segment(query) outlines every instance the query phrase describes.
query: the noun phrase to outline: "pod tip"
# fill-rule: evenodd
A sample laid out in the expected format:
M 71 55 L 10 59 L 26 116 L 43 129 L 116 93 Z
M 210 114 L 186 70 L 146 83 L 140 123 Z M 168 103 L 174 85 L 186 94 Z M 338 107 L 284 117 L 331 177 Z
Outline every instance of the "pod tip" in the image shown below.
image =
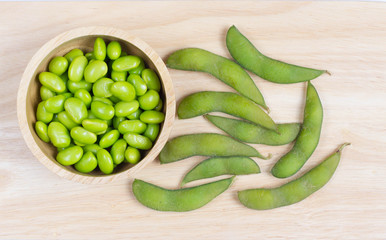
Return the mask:
M 337 152 L 341 152 L 346 146 L 351 145 L 351 143 L 347 142 L 345 143 L 343 143 L 339 148 Z
M 331 76 L 332 74 L 327 70 L 325 70 L 325 74 L 326 73 Z

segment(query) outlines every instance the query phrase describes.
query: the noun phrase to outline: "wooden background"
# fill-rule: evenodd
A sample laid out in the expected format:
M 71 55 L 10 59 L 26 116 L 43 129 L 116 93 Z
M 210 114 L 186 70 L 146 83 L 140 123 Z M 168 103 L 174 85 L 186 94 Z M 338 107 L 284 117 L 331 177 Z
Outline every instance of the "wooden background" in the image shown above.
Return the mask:
M 0 235 L 0 239 L 184 239 L 188 238 L 207 239 L 386 239 L 386 113 L 386 3 L 320 2 L 235 2 L 146 1 L 142 2 L 98 2 L 68 3 L 62 2 L 0 3 Z M 255 211 L 245 208 L 237 200 L 236 191 L 249 188 L 278 186 L 289 180 L 278 180 L 267 173 L 278 158 L 292 146 L 271 147 L 254 144 L 262 153 L 273 153 L 273 158 L 267 161 L 256 159 L 264 174 L 238 177 L 230 189 L 201 209 L 186 213 L 169 213 L 153 211 L 139 204 L 130 192 L 133 176 L 105 185 L 85 185 L 62 179 L 41 165 L 28 149 L 19 131 L 16 114 L 16 95 L 22 73 L 33 54 L 47 41 L 62 32 L 77 27 L 94 25 L 113 26 L 127 31 L 143 39 L 165 59 L 172 51 L 186 47 L 199 47 L 229 57 L 225 44 L 226 29 L 234 23 L 261 51 L 272 57 L 301 65 L 328 69 L 333 76 L 324 75 L 313 82 L 319 93 L 324 107 L 325 117 L 319 146 L 300 174 L 314 166 L 344 142 L 351 142 L 352 146 L 346 148 L 339 166 L 331 181 L 322 189 L 304 201 L 294 205 L 268 211 Z M 306 84 L 281 85 L 270 83 L 252 75 L 271 110 L 271 116 L 277 122 L 301 121 Z M 157 159 L 134 177 L 168 188 L 176 188 L 185 173 L 203 158 L 195 158 L 161 166 Z M 205 74 L 170 70 L 176 92 L 177 102 L 190 93 L 206 90 L 233 91 L 228 86 Z M 176 121 L 170 137 L 196 132 L 220 132 L 201 117 Z

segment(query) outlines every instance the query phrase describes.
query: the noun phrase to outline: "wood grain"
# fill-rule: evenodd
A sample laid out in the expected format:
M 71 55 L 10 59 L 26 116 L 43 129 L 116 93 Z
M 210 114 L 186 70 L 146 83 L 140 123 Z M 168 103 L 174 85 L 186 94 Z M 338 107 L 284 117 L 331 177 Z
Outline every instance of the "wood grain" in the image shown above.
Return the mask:
M 386 166 L 385 162 L 386 150 L 386 93 L 386 5 L 382 3 L 326 2 L 237 2 L 145 1 L 141 2 L 62 2 L 0 3 L 0 70 L 1 74 L 0 129 L 0 239 L 258 239 L 386 239 Z M 186 213 L 164 213 L 145 208 L 136 201 L 131 192 L 132 177 L 103 185 L 87 185 L 68 181 L 47 170 L 30 152 L 19 131 L 16 113 L 16 96 L 22 74 L 30 59 L 43 44 L 62 32 L 78 27 L 100 25 L 117 27 L 143 39 L 164 59 L 175 50 L 186 47 L 199 47 L 229 57 L 225 44 L 225 32 L 233 23 L 264 53 L 275 58 L 304 66 L 328 69 L 333 75 L 324 75 L 313 81 L 322 101 L 325 115 L 319 146 L 297 177 L 318 163 L 343 142 L 353 143 L 343 153 L 341 162 L 331 181 L 323 188 L 302 202 L 290 206 L 268 211 L 252 211 L 242 206 L 236 199 L 236 191 L 254 187 L 273 187 L 289 181 L 276 179 L 267 173 L 280 156 L 290 149 L 291 145 L 276 147 L 254 145 L 262 154 L 273 153 L 273 158 L 267 161 L 256 159 L 263 173 L 238 177 L 232 187 L 201 209 Z M 306 84 L 280 85 L 268 82 L 251 75 L 264 96 L 273 119 L 278 122 L 301 121 Z M 172 164 L 162 165 L 156 160 L 137 173 L 135 177 L 169 188 L 176 188 L 186 172 L 204 158 L 196 157 Z M 178 103 L 185 95 L 202 90 L 234 91 L 223 83 L 203 73 L 198 73 L 170 70 Z M 171 137 L 194 132 L 220 132 L 201 117 L 175 121 Z M 192 186 L 205 181 L 188 184 Z

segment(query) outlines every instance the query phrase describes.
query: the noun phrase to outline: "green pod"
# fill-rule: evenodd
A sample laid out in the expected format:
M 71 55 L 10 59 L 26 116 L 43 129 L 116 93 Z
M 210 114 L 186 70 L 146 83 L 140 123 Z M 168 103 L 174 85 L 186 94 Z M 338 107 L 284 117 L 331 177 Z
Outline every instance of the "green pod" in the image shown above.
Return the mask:
M 112 145 L 111 150 L 110 152 L 114 163 L 115 164 L 117 165 L 123 162 L 125 158 L 125 152 L 127 145 L 126 141 L 123 139 L 119 139 Z
M 141 76 L 144 81 L 146 84 L 148 89 L 154 90 L 158 92 L 159 92 L 161 88 L 161 84 L 159 79 L 156 73 L 151 69 L 147 68 L 142 71 Z
M 65 111 L 58 113 L 58 118 L 59 122 L 63 124 L 68 130 L 70 130 L 75 127 L 80 125 L 73 121 L 69 114 Z
M 159 102 L 155 108 L 153 109 L 156 111 L 162 111 L 163 109 L 163 102 L 161 98 L 160 98 Z
M 115 60 L 112 65 L 112 69 L 115 71 L 130 71 L 130 70 L 135 68 L 138 67 L 141 61 L 141 60 L 138 56 L 130 55 L 128 56 L 122 56 Z
M 68 76 L 69 80 L 76 82 L 82 80 L 84 73 L 84 71 L 88 63 L 88 61 L 86 57 L 84 56 L 79 56 L 74 59 L 73 60 L 69 66 L 68 71 Z
M 223 175 L 242 175 L 255 174 L 260 173 L 260 169 L 256 162 L 250 158 L 246 157 L 213 157 L 215 158 L 210 158 L 203 161 L 197 165 L 185 175 L 181 183 L 181 187 L 182 186 L 189 182 L 202 179 L 210 178 Z
M 122 134 L 129 133 L 136 133 L 140 134 L 145 132 L 147 126 L 146 124 L 139 120 L 125 120 L 121 122 L 118 127 L 118 131 Z
M 130 74 L 128 78 L 127 79 L 128 82 L 134 86 L 136 93 L 137 96 L 141 96 L 145 94 L 147 91 L 147 86 L 146 84 L 138 74 Z
M 312 154 L 316 148 L 318 144 L 320 136 L 322 126 L 323 116 L 323 108 L 317 92 L 313 85 L 309 81 L 308 83 L 305 106 L 304 111 L 304 117 L 302 126 L 298 136 L 294 145 L 288 153 L 281 157 L 271 170 L 271 173 L 276 177 L 281 178 L 285 178 L 293 175 L 302 167 Z
M 97 155 L 98 150 L 103 149 L 97 144 L 92 144 L 88 145 L 85 145 L 83 148 L 83 149 L 85 153 L 90 152 L 91 152 L 95 155 Z
M 86 82 L 93 83 L 97 81 L 99 79 L 103 77 L 107 74 L 108 70 L 108 66 L 107 65 L 104 61 L 98 60 L 93 60 L 93 61 L 89 63 L 86 67 L 84 71 L 84 78 Z
M 145 64 L 143 60 L 144 59 L 139 59 L 141 60 L 138 66 L 130 70 L 129 69 L 129 74 L 136 74 L 141 75 L 142 72 L 145 68 Z
M 37 120 L 47 124 L 52 121 L 53 117 L 53 113 L 49 112 L 45 109 L 45 101 L 43 101 L 39 103 L 36 111 L 36 116 Z
M 125 71 L 122 72 L 118 71 L 114 71 L 114 69 L 111 73 L 111 79 L 115 81 L 126 81 L 127 76 L 127 72 Z
M 132 120 L 137 120 L 141 117 L 140 116 L 143 111 L 141 109 L 137 109 L 136 111 L 126 117 L 129 119 Z
M 72 93 L 74 93 L 78 90 L 81 89 L 85 89 L 85 90 L 90 92 L 92 87 L 92 84 L 83 80 L 76 82 L 68 80 L 67 82 L 67 86 L 68 90 Z
M 41 121 L 37 121 L 35 124 L 35 130 L 40 139 L 45 142 L 50 142 L 50 139 L 48 135 L 48 129 L 47 125 L 43 122 Z
M 40 89 L 40 96 L 42 101 L 44 101 L 52 97 L 56 96 L 56 93 L 53 91 L 52 91 L 46 87 L 45 86 L 41 86 Z
M 119 102 L 114 106 L 115 110 L 115 115 L 118 117 L 125 117 L 133 113 L 138 110 L 139 106 L 139 104 L 137 100 L 133 100 L 129 102 L 122 102 L 124 101 Z
M 64 148 L 69 146 L 71 142 L 71 138 L 69 133 L 66 127 L 62 124 L 58 122 L 51 122 L 48 126 L 48 134 L 49 138 L 54 146 L 60 148 Z
M 181 102 L 177 110 L 179 118 L 183 119 L 190 118 L 213 112 L 223 112 L 252 122 L 272 130 L 277 131 L 277 126 L 269 116 L 262 109 L 249 99 L 234 93 L 228 92 L 219 92 L 206 91 L 202 92 L 198 92 L 185 97 Z
M 107 150 L 103 149 L 99 149 L 101 150 L 98 150 L 97 155 L 98 166 L 102 173 L 103 172 L 105 174 L 110 174 L 113 172 L 114 168 L 114 164 L 112 158 L 110 154 Z
M 302 176 L 277 188 L 267 189 L 263 188 L 243 190 L 238 192 L 238 198 L 243 205 L 249 208 L 259 210 L 264 210 L 276 208 L 293 204 L 303 200 L 324 186 L 332 177 L 339 163 L 342 150 L 349 143 L 345 143 L 334 153 L 325 159 L 325 160 Z
M 116 41 L 111 41 L 107 46 L 107 57 L 108 55 L 109 59 L 114 60 L 118 59 L 121 55 L 122 49 L 120 43 Z
M 119 124 L 127 119 L 124 117 L 119 117 L 115 116 L 113 119 L 113 128 L 118 129 Z
M 140 120 L 144 122 L 144 123 L 153 124 L 158 124 L 164 121 L 165 116 L 164 113 L 156 111 L 151 110 L 149 111 L 144 111 L 140 116 Z
M 131 147 L 127 147 L 126 151 L 124 152 L 124 156 L 125 160 L 129 163 L 134 164 L 138 163 L 141 159 L 141 155 L 139 150 L 135 148 Z
M 129 132 L 123 135 L 124 138 L 129 145 L 138 149 L 144 150 L 148 150 L 152 147 L 152 143 L 150 139 L 145 136 L 138 134 Z
M 89 108 L 91 104 L 92 100 L 91 94 L 85 89 L 79 89 L 74 93 L 74 97 L 80 99 L 86 106 L 86 108 Z
M 240 120 L 227 118 L 225 117 L 209 115 L 205 115 L 203 116 L 216 126 L 233 137 L 243 142 L 276 146 L 287 144 L 295 140 L 301 128 L 301 124 L 295 123 L 277 124 L 278 132 L 272 131 L 255 124 Z
M 53 97 L 52 97 L 46 100 L 44 106 L 45 109 L 49 112 L 54 113 L 58 113 L 64 111 L 64 103 L 66 99 L 66 96 L 64 95 L 58 95 Z
M 144 133 L 142 134 L 147 137 L 153 142 L 155 141 L 158 136 L 160 128 L 160 125 L 158 124 L 148 124 L 146 129 Z
M 80 124 L 83 120 L 87 118 L 88 114 L 88 112 L 86 106 L 81 100 L 77 98 L 71 97 L 66 100 L 64 104 L 64 108 L 71 118 L 75 123 Z
M 91 111 L 97 118 L 105 120 L 110 120 L 114 117 L 114 113 L 115 111 L 113 106 L 102 102 L 97 101 L 93 101 L 91 104 Z
M 136 92 L 134 86 L 127 82 L 116 82 L 111 85 L 111 89 L 110 90 L 113 95 L 118 98 L 124 101 L 128 102 L 134 100 L 136 96 Z
M 209 73 L 226 84 L 238 91 L 240 94 L 258 104 L 267 110 L 268 108 L 265 103 L 264 98 L 252 79 L 244 69 L 234 62 L 228 59 L 205 50 L 196 48 L 188 48 L 186 49 L 179 50 L 171 54 L 167 60 L 167 66 L 171 68 L 182 70 L 189 70 Z
M 173 190 L 165 189 L 155 185 L 145 182 L 141 180 L 135 179 L 132 185 L 132 190 L 136 198 L 140 203 L 149 208 L 160 211 L 186 212 L 197 209 L 205 205 L 229 188 L 233 181 L 234 177 L 229 178 L 209 183 L 189 188 Z
M 68 68 L 69 64 L 67 59 L 66 58 L 61 56 L 56 56 L 58 57 L 54 57 L 50 62 L 48 67 L 49 71 L 59 76 L 66 72 Z
M 99 144 L 101 148 L 107 148 L 111 146 L 119 139 L 120 135 L 119 131 L 115 129 L 110 131 L 109 131 L 104 134 L 101 139 L 100 138 Z
M 105 42 L 102 38 L 98 37 L 97 37 L 94 43 L 94 48 L 93 52 L 96 59 L 99 60 L 103 61 L 105 60 L 107 51 L 106 50 L 106 46 Z
M 82 50 L 78 49 L 72 49 L 71 51 L 64 55 L 64 56 L 68 61 L 69 65 L 76 57 L 80 56 L 83 56 L 84 54 Z
M 160 96 L 159 96 L 158 92 L 157 92 L 153 90 L 149 90 L 143 95 L 138 98 L 139 106 L 144 110 L 151 110 L 155 108 L 158 104 L 160 100 Z
M 79 143 L 86 145 L 92 144 L 96 142 L 97 138 L 96 134 L 92 132 L 87 130 L 82 127 L 81 127 L 78 126 L 71 129 L 70 134 L 73 139 Z
M 92 98 L 93 100 L 91 101 L 98 101 L 109 105 L 113 105 L 113 103 L 110 99 L 102 97 L 93 96 Z
M 82 157 L 74 166 L 76 170 L 82 173 L 89 173 L 93 171 L 97 166 L 97 159 L 93 153 L 91 152 L 86 152 Z
M 232 56 L 240 65 L 264 79 L 272 82 L 284 84 L 302 82 L 311 80 L 328 71 L 307 68 L 286 63 L 267 57 L 257 50 L 254 46 L 246 37 L 242 35 L 236 27 L 232 26 L 228 30 L 226 38 L 226 44 L 229 51 Z
M 111 88 L 114 82 L 114 81 L 108 78 L 102 78 L 98 80 L 93 84 L 93 92 L 94 96 L 107 98 L 112 96 Z
M 161 164 L 178 161 L 193 156 L 227 157 L 233 156 L 248 157 L 258 157 L 266 160 L 256 149 L 246 144 L 237 141 L 227 136 L 213 133 L 203 133 L 199 134 L 193 134 L 180 136 L 168 141 L 162 150 L 159 157 Z
M 99 135 L 99 134 L 103 133 L 107 130 L 108 126 L 107 122 L 105 120 L 95 119 L 84 119 L 82 122 L 82 126 L 87 130 L 94 133 Z
M 46 87 L 50 90 L 57 93 L 62 93 L 66 91 L 66 85 L 64 81 L 57 75 L 53 73 L 49 72 L 43 72 L 39 74 L 39 80 L 42 85 Z
M 70 147 L 61 151 L 57 154 L 56 159 L 59 163 L 65 166 L 67 166 L 72 165 L 76 163 L 82 158 L 83 154 L 83 150 L 81 147 L 77 146 L 72 146 L 74 147 Z

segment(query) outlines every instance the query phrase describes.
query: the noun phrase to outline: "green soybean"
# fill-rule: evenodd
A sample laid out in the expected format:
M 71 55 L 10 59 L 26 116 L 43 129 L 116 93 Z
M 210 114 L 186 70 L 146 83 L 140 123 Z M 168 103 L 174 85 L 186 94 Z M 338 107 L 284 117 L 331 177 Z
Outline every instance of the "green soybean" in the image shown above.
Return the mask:
M 154 90 L 158 92 L 160 91 L 161 87 L 160 81 L 156 73 L 151 69 L 147 68 L 143 70 L 142 69 L 141 76 L 142 78 L 146 84 L 148 89 Z
M 145 68 L 145 64 L 143 60 L 144 59 L 139 59 L 141 60 L 138 66 L 137 67 L 130 70 L 129 69 L 129 74 L 136 74 L 141 75 L 142 72 Z
M 36 116 L 37 120 L 47 124 L 52 121 L 53 117 L 53 113 L 49 112 L 45 109 L 45 101 L 43 101 L 39 103 L 36 111 Z
M 84 54 L 82 50 L 78 49 L 74 49 L 72 50 L 63 56 L 68 60 L 69 64 L 77 57 L 79 56 L 83 56 Z
M 53 113 L 58 113 L 64 111 L 64 103 L 66 99 L 66 96 L 64 95 L 59 95 L 52 97 L 46 100 L 44 106 L 47 111 Z
M 79 89 L 74 93 L 74 97 L 80 99 L 86 106 L 86 108 L 89 108 L 91 104 L 92 100 L 91 94 L 85 89 Z
M 273 121 L 262 109 L 249 99 L 234 93 L 228 92 L 217 92 L 205 91 L 192 94 L 183 99 L 178 108 L 178 116 L 182 119 L 190 118 L 212 112 L 223 112 L 252 122 L 272 130 L 277 131 L 277 126 Z
M 107 150 L 103 149 L 99 149 L 101 150 L 98 150 L 97 155 L 98 166 L 102 173 L 103 172 L 105 174 L 110 174 L 113 172 L 114 168 L 114 164 L 112 158 L 110 154 Z
M 125 160 L 125 152 L 127 145 L 126 141 L 123 139 L 119 139 L 112 145 L 111 150 L 111 154 L 114 164 L 118 164 L 117 165 L 121 163 Z
M 115 107 L 114 105 L 115 111 L 115 115 L 118 117 L 125 117 L 133 113 L 138 110 L 139 106 L 139 104 L 137 100 L 133 100 L 129 102 L 123 102 L 123 101 L 116 103 Z
M 163 109 L 163 102 L 161 98 L 160 98 L 159 102 L 155 108 L 153 109 L 156 111 L 162 111 Z
M 69 114 L 65 111 L 58 113 L 58 118 L 59 122 L 63 124 L 68 130 L 70 130 L 75 127 L 80 125 L 73 121 Z
M 122 51 L 121 46 L 118 41 L 111 41 L 107 46 L 107 57 L 108 55 L 109 59 L 114 60 L 118 59 L 120 56 Z
M 93 52 L 89 52 L 85 54 L 85 57 L 89 60 L 87 61 L 95 60 L 95 57 Z
M 225 117 L 209 115 L 205 115 L 203 116 L 216 126 L 233 137 L 243 142 L 268 145 L 275 146 L 287 144 L 295 140 L 301 128 L 301 124 L 295 123 L 277 124 L 277 128 L 278 132 L 272 131 L 255 124 L 240 120 L 227 118 Z
M 105 120 L 111 120 L 114 116 L 114 111 L 115 111 L 113 106 L 99 101 L 93 101 L 91 104 L 91 111 L 97 118 Z
M 68 76 L 69 80 L 76 82 L 82 80 L 84 73 L 84 71 L 88 63 L 88 61 L 86 57 L 84 56 L 78 56 L 72 61 L 68 69 Z
M 127 76 L 127 72 L 125 71 L 122 72 L 118 71 L 112 71 L 111 74 L 111 79 L 115 81 L 126 81 Z
M 139 120 L 125 120 L 121 122 L 118 127 L 118 131 L 122 134 L 129 133 L 137 133 L 141 134 L 145 132 L 147 125 L 141 121 Z
M 109 131 L 105 133 L 102 137 L 99 142 L 100 147 L 105 148 L 107 148 L 111 146 L 119 139 L 120 135 L 119 131 L 115 129 L 110 131 Z
M 147 91 L 147 86 L 146 84 L 138 74 L 130 74 L 128 78 L 127 79 L 128 82 L 133 85 L 136 91 L 136 95 L 139 96 L 140 96 L 144 95 Z
M 104 103 L 108 105 L 111 105 L 112 107 L 113 103 L 110 99 L 102 97 L 93 96 L 93 101 L 98 101 Z
M 45 142 L 50 142 L 50 139 L 48 135 L 48 129 L 47 125 L 43 122 L 41 121 L 37 121 L 35 124 L 35 130 L 40 139 Z
M 110 90 L 113 95 L 118 98 L 124 101 L 128 102 L 134 100 L 136 96 L 136 92 L 134 86 L 127 82 L 116 82 L 111 85 L 111 89 Z
M 152 147 L 152 143 L 150 139 L 145 136 L 138 134 L 129 132 L 123 135 L 124 138 L 129 145 L 138 149 L 144 150 L 148 150 Z
M 139 119 L 142 112 L 143 112 L 139 107 L 139 109 L 128 116 L 127 117 L 128 119 L 133 120 L 137 120 Z
M 42 85 L 46 87 L 50 90 L 57 93 L 62 93 L 66 91 L 66 85 L 64 81 L 57 75 L 53 73 L 49 72 L 43 72 L 39 74 L 39 80 Z
M 108 98 L 108 97 L 112 96 L 111 88 L 114 82 L 114 81 L 108 78 L 102 78 L 98 80 L 93 84 L 93 92 L 94 96 Z
M 122 56 L 115 60 L 112 65 L 112 70 L 117 71 L 129 71 L 139 66 L 141 59 L 137 56 L 130 55 L 128 56 Z
M 80 89 L 84 89 L 91 92 L 92 84 L 83 80 L 76 82 L 68 80 L 67 82 L 67 86 L 68 90 L 72 93 L 74 93 L 78 90 Z
M 255 174 L 260 173 L 260 169 L 256 162 L 251 159 L 247 157 L 213 157 L 215 158 L 210 158 L 203 161 L 197 165 L 185 175 L 181 183 L 181 186 L 185 185 L 186 183 L 201 179 L 210 178 L 222 175 L 242 175 Z
M 184 212 L 197 209 L 205 205 L 229 188 L 233 181 L 234 177 L 229 178 L 201 185 L 189 188 L 173 190 L 166 189 L 143 181 L 138 179 L 135 179 L 132 185 L 132 190 L 136 198 L 140 203 L 149 208 L 160 211 L 165 211 Z
M 103 149 L 97 144 L 92 144 L 88 145 L 85 145 L 83 148 L 83 149 L 85 153 L 90 152 L 91 152 L 95 155 L 97 155 L 98 150 Z
M 127 119 L 124 117 L 119 117 L 115 116 L 113 119 L 113 127 L 114 129 L 118 129 L 119 124 Z
M 297 179 L 279 187 L 270 189 L 261 188 L 244 190 L 238 192 L 238 198 L 243 205 L 249 208 L 259 210 L 264 210 L 276 208 L 293 204 L 303 200 L 324 186 L 332 177 L 339 163 L 342 150 L 349 143 L 345 143 L 334 153 L 328 157 L 321 163 Z
M 52 91 L 46 87 L 45 86 L 41 86 L 40 89 L 40 96 L 42 101 L 44 101 L 52 97 L 56 96 L 56 93 L 53 91 Z
M 58 57 L 54 57 L 50 62 L 48 67 L 49 71 L 59 76 L 66 72 L 68 68 L 69 64 L 67 59 L 66 58 L 61 56 L 56 56 Z
M 164 121 L 165 116 L 164 113 L 156 111 L 151 110 L 149 111 L 144 111 L 140 116 L 140 120 L 144 122 L 144 123 L 153 124 L 158 124 Z
M 103 77 L 107 74 L 108 70 L 108 66 L 107 65 L 104 61 L 98 60 L 94 60 L 88 64 L 84 71 L 84 78 L 86 82 L 93 83 L 97 81 L 99 79 Z
M 237 141 L 230 137 L 218 134 L 212 133 L 203 133 L 199 134 L 193 134 L 180 136 L 168 141 L 162 150 L 159 157 L 161 163 L 168 163 L 173 162 L 187 158 L 193 156 L 227 157 L 230 156 L 258 157 L 263 159 L 267 159 L 261 155 L 257 150 L 250 146 L 243 143 Z
M 227 33 L 226 40 L 227 48 L 232 56 L 240 65 L 264 79 L 272 82 L 285 84 L 292 83 L 302 82 L 311 80 L 328 71 L 302 67 L 282 62 L 268 57 L 259 52 L 255 47 L 245 36 L 241 34 L 235 26 L 231 26 Z
M 280 178 L 285 178 L 291 176 L 297 172 L 305 163 L 312 154 L 317 146 L 319 141 L 321 130 L 323 118 L 323 110 L 322 105 L 317 92 L 313 85 L 309 81 L 308 83 L 305 106 L 304 111 L 304 118 L 302 126 L 299 134 L 293 147 L 289 152 L 279 159 L 277 163 L 274 166 L 271 171 L 274 176 Z
M 71 138 L 69 133 L 66 127 L 62 124 L 58 122 L 51 122 L 48 126 L 48 134 L 49 138 L 54 146 L 60 148 L 69 146 L 71 142 Z
M 234 62 L 228 59 L 205 50 L 196 48 L 188 48 L 186 49 L 179 50 L 171 54 L 167 60 L 167 66 L 174 69 L 198 71 L 208 73 L 230 86 L 247 98 L 262 106 L 263 108 L 268 109 L 265 103 L 264 98 L 252 79 L 244 69 Z
M 103 133 L 107 130 L 108 126 L 107 122 L 105 120 L 95 119 L 84 119 L 82 122 L 82 126 L 87 130 L 96 134 L 100 134 Z
M 74 166 L 76 170 L 82 173 L 89 173 L 93 171 L 97 166 L 97 159 L 93 153 L 89 151 L 90 152 L 86 152 L 82 157 Z
M 76 163 L 82 158 L 83 154 L 83 150 L 81 147 L 77 146 L 73 146 L 60 151 L 57 155 L 56 160 L 61 164 L 65 166 L 67 166 L 72 165 Z
M 135 164 L 139 162 L 141 158 L 141 155 L 139 150 L 135 148 L 131 147 L 127 147 L 127 148 L 124 153 L 124 156 L 127 162 L 133 164 Z
M 149 90 L 143 95 L 138 98 L 139 104 L 140 107 L 144 110 L 151 110 L 155 108 L 158 104 L 160 99 L 159 93 L 153 90 Z
M 99 37 L 95 39 L 94 46 L 94 52 L 93 50 L 94 55 L 97 60 L 101 60 L 104 61 L 106 57 L 107 52 L 106 51 L 106 46 L 105 41 L 101 38 Z
M 96 134 L 90 131 L 89 131 L 82 127 L 81 127 L 78 126 L 71 129 L 70 134 L 73 139 L 79 143 L 86 145 L 92 144 L 96 142 L 97 138 Z
M 144 133 L 142 134 L 147 137 L 153 142 L 154 142 L 158 135 L 159 134 L 160 126 L 159 124 L 148 124 L 146 129 Z
M 64 108 L 71 118 L 75 123 L 80 124 L 83 120 L 87 118 L 88 114 L 88 112 L 86 106 L 81 100 L 77 98 L 71 97 L 66 100 L 64 104 Z

